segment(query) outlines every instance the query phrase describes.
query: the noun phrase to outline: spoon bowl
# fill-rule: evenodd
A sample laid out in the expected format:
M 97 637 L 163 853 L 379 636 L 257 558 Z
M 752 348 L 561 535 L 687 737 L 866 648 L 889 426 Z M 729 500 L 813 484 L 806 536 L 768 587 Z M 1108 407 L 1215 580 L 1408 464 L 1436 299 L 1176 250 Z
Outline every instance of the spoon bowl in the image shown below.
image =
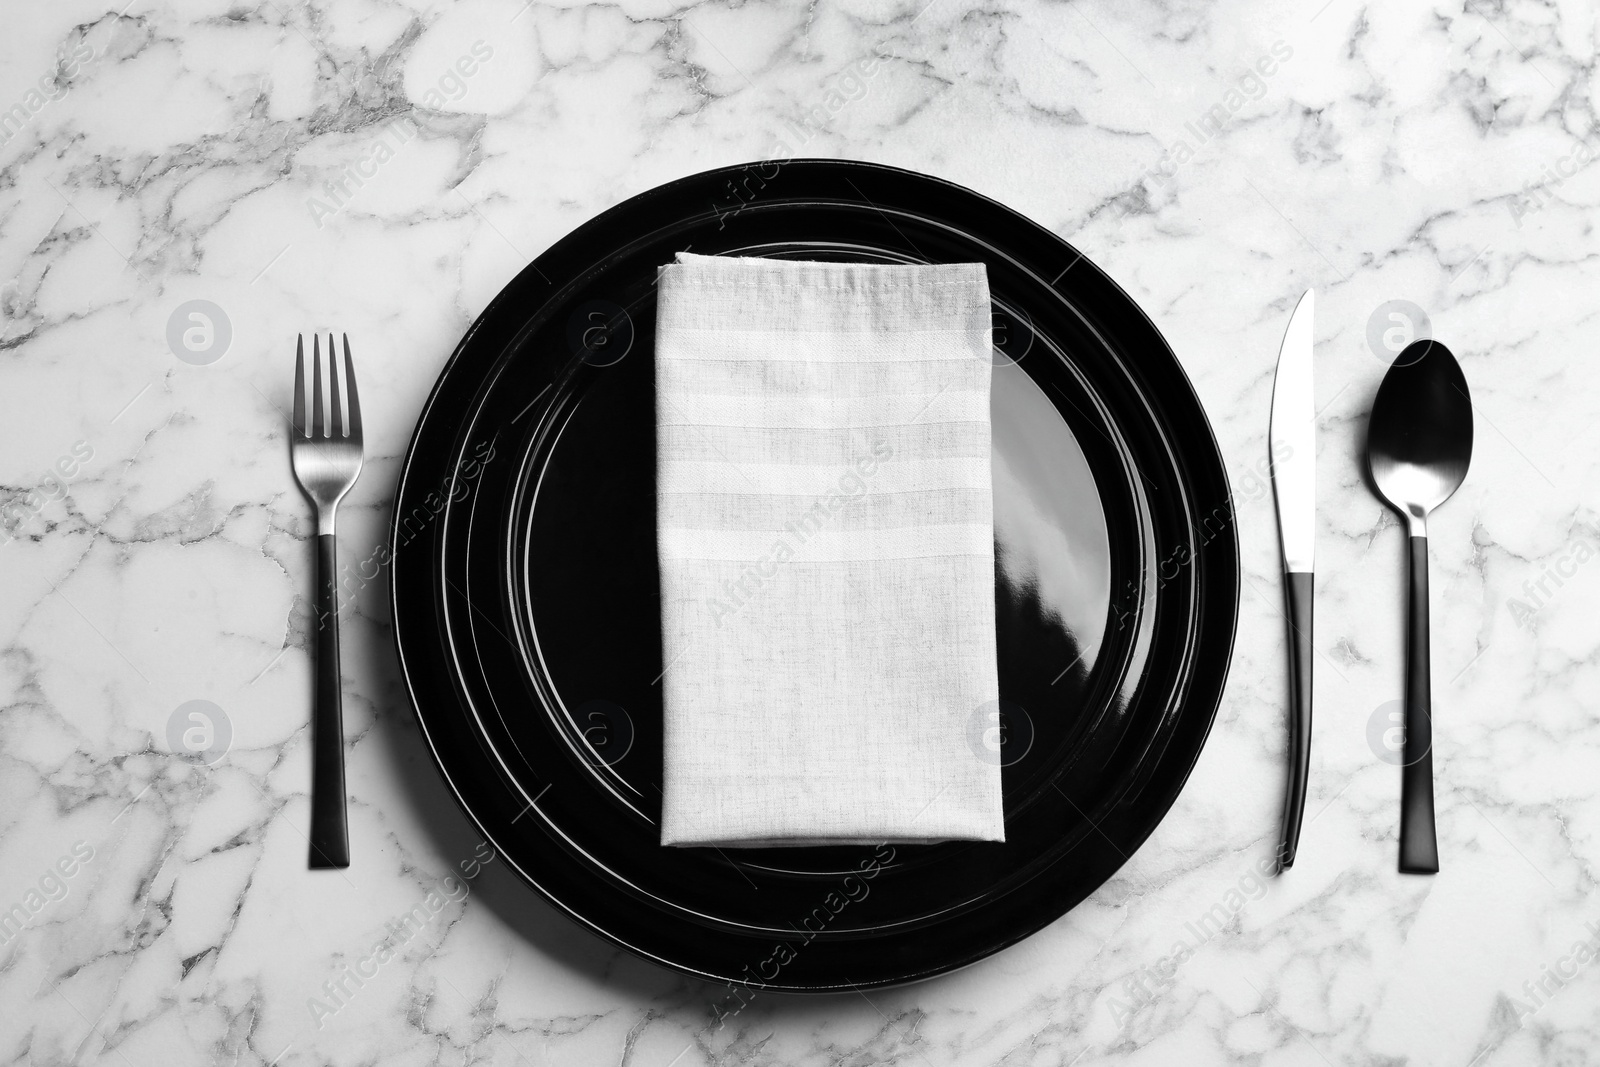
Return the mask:
M 1404 722 L 1405 731 L 1400 838 L 1400 871 L 1407 873 L 1435 873 L 1439 870 L 1433 797 L 1427 517 L 1460 487 L 1468 470 L 1473 440 L 1472 407 L 1464 375 L 1450 350 L 1437 342 L 1423 339 L 1408 346 L 1387 372 L 1374 401 L 1368 428 L 1367 462 L 1374 489 L 1408 521 L 1410 580 Z
M 1412 536 L 1426 536 L 1426 516 L 1452 496 L 1465 479 L 1473 445 L 1473 412 L 1465 378 L 1453 354 L 1440 342 L 1420 339 L 1407 347 L 1386 373 L 1373 404 L 1369 425 L 1367 459 L 1374 486 L 1390 506 L 1407 518 Z

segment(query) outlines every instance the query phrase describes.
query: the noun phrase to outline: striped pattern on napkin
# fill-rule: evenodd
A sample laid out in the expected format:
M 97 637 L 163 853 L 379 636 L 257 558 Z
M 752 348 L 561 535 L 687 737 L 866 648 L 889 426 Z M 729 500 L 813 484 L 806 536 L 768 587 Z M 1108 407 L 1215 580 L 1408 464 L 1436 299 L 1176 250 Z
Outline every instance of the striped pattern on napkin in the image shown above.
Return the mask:
M 882 266 L 680 255 L 660 272 L 656 359 L 659 559 L 662 601 L 665 756 L 662 837 L 663 845 L 790 845 L 1004 839 L 999 764 L 983 741 L 997 702 L 990 448 L 990 299 L 983 265 Z

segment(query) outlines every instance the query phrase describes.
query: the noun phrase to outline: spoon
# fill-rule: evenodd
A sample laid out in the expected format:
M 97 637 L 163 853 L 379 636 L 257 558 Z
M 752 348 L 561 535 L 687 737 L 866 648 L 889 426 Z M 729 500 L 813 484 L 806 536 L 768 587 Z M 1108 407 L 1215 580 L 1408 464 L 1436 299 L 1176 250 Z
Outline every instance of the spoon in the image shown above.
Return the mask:
M 1439 342 L 1418 339 L 1401 352 L 1384 377 L 1373 403 L 1368 429 L 1367 462 L 1373 484 L 1380 496 L 1407 520 L 1409 535 L 1409 588 L 1407 666 L 1404 700 L 1404 749 L 1399 870 L 1404 873 L 1435 873 L 1439 870 L 1433 805 L 1431 739 L 1431 692 L 1427 516 L 1450 497 L 1466 477 L 1473 441 L 1472 408 L 1464 375 L 1450 351 Z

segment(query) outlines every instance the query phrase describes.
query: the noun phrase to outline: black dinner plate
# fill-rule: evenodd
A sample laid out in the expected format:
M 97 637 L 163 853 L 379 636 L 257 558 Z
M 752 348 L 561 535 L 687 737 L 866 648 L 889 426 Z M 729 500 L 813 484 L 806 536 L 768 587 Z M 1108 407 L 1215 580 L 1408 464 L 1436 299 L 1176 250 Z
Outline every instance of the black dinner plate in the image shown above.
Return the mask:
M 1201 407 L 1169 346 L 1126 294 L 1068 244 L 1011 210 L 956 185 L 902 170 L 861 163 L 807 160 L 758 163 L 695 175 L 644 193 L 601 214 L 549 249 L 505 287 L 463 338 L 426 403 L 402 471 L 392 531 L 393 624 L 405 677 L 426 738 L 456 798 L 508 865 L 573 920 L 641 956 L 706 979 L 792 992 L 876 987 L 926 978 L 969 964 L 1033 933 L 1082 901 L 1126 862 L 1170 808 L 1201 750 L 1222 692 L 1237 620 L 1238 552 L 1225 469 Z M 655 545 L 654 342 L 656 269 L 681 252 L 900 263 L 985 262 L 995 307 L 993 432 L 1000 720 L 972 724 L 973 755 L 1002 763 L 1007 842 L 768 849 L 661 848 L 658 827 L 662 762 L 660 602 Z

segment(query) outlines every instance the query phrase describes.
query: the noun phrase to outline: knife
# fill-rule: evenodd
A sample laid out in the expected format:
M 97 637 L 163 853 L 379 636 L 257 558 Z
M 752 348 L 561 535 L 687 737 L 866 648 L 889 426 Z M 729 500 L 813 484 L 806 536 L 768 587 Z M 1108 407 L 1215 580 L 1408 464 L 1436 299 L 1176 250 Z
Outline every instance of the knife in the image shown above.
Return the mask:
M 1314 292 L 1307 289 L 1296 306 L 1283 340 L 1274 383 L 1269 439 L 1269 458 L 1283 558 L 1290 658 L 1289 765 L 1278 862 L 1280 872 L 1292 867 L 1296 855 L 1305 803 L 1312 725 L 1312 640 L 1315 519 L 1315 416 L 1312 379 Z

